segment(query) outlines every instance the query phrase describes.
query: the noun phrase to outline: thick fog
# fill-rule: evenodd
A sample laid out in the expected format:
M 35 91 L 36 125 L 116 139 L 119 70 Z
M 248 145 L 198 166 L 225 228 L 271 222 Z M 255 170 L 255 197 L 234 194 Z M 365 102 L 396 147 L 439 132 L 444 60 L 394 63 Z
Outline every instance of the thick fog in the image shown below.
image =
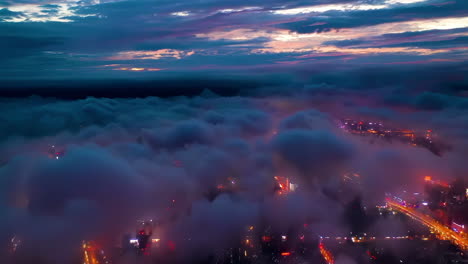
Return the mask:
M 363 205 L 383 204 L 385 192 L 420 189 L 425 174 L 448 181 L 468 175 L 467 154 L 467 110 L 459 104 L 432 110 L 410 103 L 404 107 L 388 103 L 373 107 L 363 103 L 359 93 L 342 95 L 309 91 L 285 96 L 255 97 L 223 97 L 207 92 L 195 97 L 124 99 L 89 98 L 81 100 L 66 101 L 36 97 L 20 99 L 2 99 L 0 109 L 0 248 L 5 249 L 12 236 L 22 237 L 21 253 L 26 263 L 71 263 L 83 240 L 93 240 L 109 245 L 118 245 L 121 235 L 134 232 L 137 219 L 154 219 L 161 223 L 161 234 L 180 251 L 174 261 L 201 259 L 218 254 L 238 241 L 247 226 L 269 226 L 277 232 L 284 232 L 308 222 L 314 226 L 312 235 L 337 234 L 351 231 L 354 219 L 347 218 L 346 209 L 353 200 L 362 198 Z M 437 156 L 425 148 L 411 146 L 397 141 L 387 142 L 351 135 L 338 127 L 337 120 L 348 117 L 383 121 L 391 125 L 415 129 L 433 129 L 450 149 Z M 300 187 L 288 196 L 276 195 L 274 176 L 288 177 Z M 342 192 L 340 184 L 344 173 L 357 172 L 363 177 L 361 187 Z M 345 255 L 337 258 L 336 263 L 356 263 Z M 219 193 L 218 185 L 232 184 L 229 191 Z M 372 229 L 380 230 L 381 223 L 373 223 Z M 385 100 L 376 96 L 372 100 Z

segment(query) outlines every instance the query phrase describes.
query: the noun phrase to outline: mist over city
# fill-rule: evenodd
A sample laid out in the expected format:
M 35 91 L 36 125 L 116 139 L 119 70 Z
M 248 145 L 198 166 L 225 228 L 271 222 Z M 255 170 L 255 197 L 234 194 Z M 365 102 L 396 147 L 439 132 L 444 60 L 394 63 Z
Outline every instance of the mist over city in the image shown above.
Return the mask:
M 0 264 L 186 264 L 258 264 L 276 263 L 299 264 L 431 264 L 468 263 L 468 2 L 463 0 L 309 0 L 195 1 L 177 0 L 10 0 L 0 1 Z

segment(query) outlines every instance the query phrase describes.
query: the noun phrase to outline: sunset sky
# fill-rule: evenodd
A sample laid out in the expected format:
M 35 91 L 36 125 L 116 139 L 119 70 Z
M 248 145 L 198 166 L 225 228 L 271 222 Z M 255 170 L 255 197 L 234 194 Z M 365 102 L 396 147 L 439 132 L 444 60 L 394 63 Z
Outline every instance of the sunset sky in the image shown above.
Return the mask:
M 191 75 L 214 77 L 238 76 L 257 78 L 277 73 L 299 76 L 305 72 L 316 74 L 345 71 L 358 68 L 415 69 L 426 67 L 443 67 L 464 64 L 468 54 L 468 0 L 313 0 L 309 1 L 293 0 L 251 0 L 247 1 L 219 0 L 180 1 L 166 0 L 1 0 L 0 5 L 0 59 L 0 80 L 112 79 L 117 78 L 158 79 L 186 77 Z

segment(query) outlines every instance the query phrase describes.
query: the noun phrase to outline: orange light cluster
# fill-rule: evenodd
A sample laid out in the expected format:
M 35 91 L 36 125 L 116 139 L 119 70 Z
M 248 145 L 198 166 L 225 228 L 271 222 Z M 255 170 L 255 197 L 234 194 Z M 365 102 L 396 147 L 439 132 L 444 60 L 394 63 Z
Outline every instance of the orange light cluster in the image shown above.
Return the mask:
M 274 178 L 276 181 L 281 190 L 280 189 L 280 194 L 286 194 L 290 192 L 290 183 L 289 178 L 286 177 L 276 176 Z
M 84 263 L 87 264 L 97 264 L 101 263 L 97 260 L 96 253 L 96 247 L 90 242 L 83 242 L 82 246 L 83 248 Z
M 425 176 L 424 179 L 424 181 L 429 183 L 438 185 L 445 188 L 450 188 L 450 185 L 448 183 L 438 180 L 433 180 L 431 176 Z

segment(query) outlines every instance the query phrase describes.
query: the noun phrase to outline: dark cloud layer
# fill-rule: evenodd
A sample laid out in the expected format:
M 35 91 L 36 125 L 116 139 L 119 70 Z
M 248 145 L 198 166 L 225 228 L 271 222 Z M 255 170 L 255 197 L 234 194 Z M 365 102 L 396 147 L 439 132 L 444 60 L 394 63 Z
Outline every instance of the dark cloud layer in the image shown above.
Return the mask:
M 280 161 L 284 160 L 290 166 L 297 170 L 302 177 L 301 182 L 305 186 L 316 187 L 316 185 L 324 179 L 339 175 L 346 170 L 346 166 L 353 155 L 352 146 L 345 142 L 331 135 L 329 131 L 315 131 L 311 132 L 304 130 L 291 130 L 281 134 L 272 142 L 274 151 L 278 153 Z

